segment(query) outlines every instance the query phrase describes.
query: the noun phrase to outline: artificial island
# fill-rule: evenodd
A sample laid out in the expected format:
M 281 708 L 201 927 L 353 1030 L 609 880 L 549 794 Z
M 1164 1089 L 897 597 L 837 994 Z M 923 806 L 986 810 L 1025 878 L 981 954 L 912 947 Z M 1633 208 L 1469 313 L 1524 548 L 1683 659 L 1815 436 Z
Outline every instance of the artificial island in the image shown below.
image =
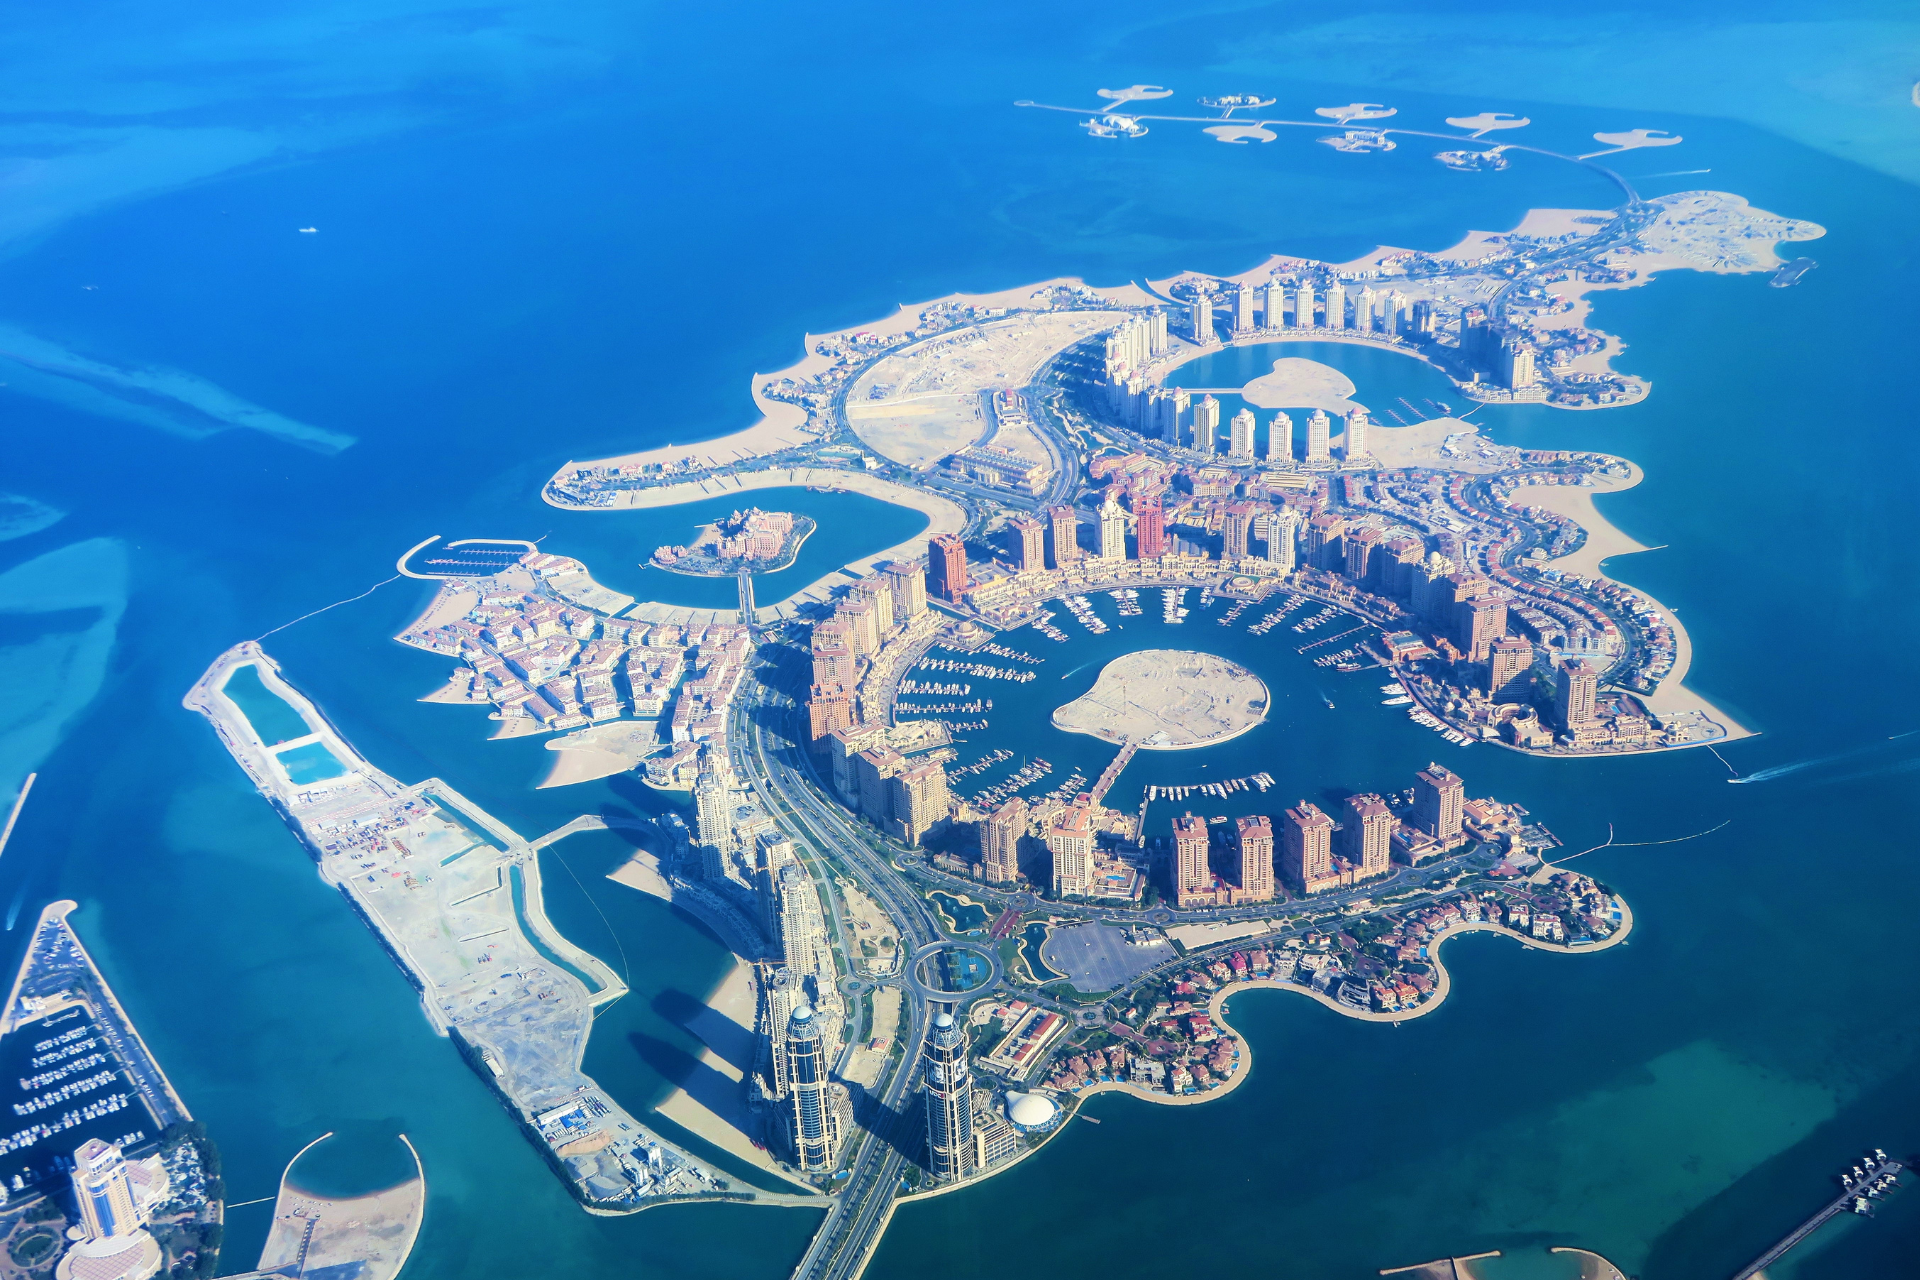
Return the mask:
M 723 520 L 704 526 L 691 544 L 663 546 L 655 550 L 650 562 L 661 569 L 698 576 L 730 576 L 742 573 L 771 573 L 791 566 L 801 546 L 815 528 L 815 521 L 803 515 L 750 508 L 734 512 Z
M 799 365 L 752 381 L 762 421 L 732 438 L 563 466 L 543 490 L 551 505 L 613 513 L 768 489 L 857 491 L 926 513 L 928 530 L 764 603 L 746 571 L 735 610 L 697 610 L 637 599 L 595 582 L 588 565 L 506 540 L 402 558 L 402 571 L 440 585 L 399 641 L 458 662 L 436 701 L 485 710 L 497 736 L 551 735 L 554 786 L 630 771 L 688 808 L 657 819 L 595 815 L 528 842 L 436 780 L 399 784 L 356 753 L 255 645 L 225 654 L 189 696 L 420 990 L 426 1015 L 467 1054 L 589 1210 L 620 1213 L 699 1198 L 828 1207 L 797 1276 L 857 1276 L 900 1199 L 959 1188 L 1029 1156 L 1090 1096 L 1110 1091 L 1177 1106 L 1216 1097 L 1245 1080 L 1252 1057 L 1228 1021 L 1228 997 L 1250 987 L 1291 991 L 1344 1016 L 1387 1023 L 1430 1013 L 1448 994 L 1443 941 L 1485 931 L 1545 952 L 1584 956 L 1625 940 L 1633 912 L 1611 887 L 1553 860 L 1556 837 L 1516 799 L 1470 796 L 1463 775 L 1442 762 L 1351 795 L 1298 798 L 1269 770 L 1201 783 L 1144 783 L 1130 809 L 1106 805 L 1125 771 L 1260 731 L 1273 697 L 1258 673 L 1189 635 L 1109 658 L 1090 688 L 1050 697 L 1045 646 L 1127 625 L 1214 623 L 1259 641 L 1279 660 L 1366 682 L 1452 752 L 1478 745 L 1574 760 L 1719 743 L 1746 731 L 1685 685 L 1691 648 L 1670 609 L 1601 572 L 1604 557 L 1639 548 L 1600 517 L 1591 496 L 1637 484 L 1636 466 L 1606 454 L 1503 446 L 1436 397 L 1368 403 L 1318 344 L 1359 344 L 1439 371 L 1462 400 L 1589 410 L 1635 403 L 1650 386 L 1610 365 L 1622 344 L 1585 323 L 1592 292 L 1644 284 L 1657 270 L 1758 271 L 1779 266 L 1772 244 L 1820 233 L 1712 191 L 1640 200 L 1613 211 L 1536 211 L 1513 233 L 1477 234 L 1442 254 L 1383 249 L 1343 265 L 1279 257 L 1237 278 L 1194 275 L 1109 289 L 1067 280 L 910 307 L 875 325 L 810 337 Z M 712 1010 L 757 1046 L 730 1103 L 677 1094 L 657 1110 L 713 1149 L 759 1166 L 776 1191 L 730 1178 L 695 1144 L 670 1142 L 581 1072 L 593 1009 L 623 990 L 605 964 L 559 937 L 540 909 L 539 850 L 568 831 L 627 821 L 642 846 L 612 878 L 703 918 L 739 957 Z M 995 690 L 1114 750 L 1095 778 L 990 744 Z M 1192 385 L 1196 362 L 1236 347 L 1304 343 L 1237 387 Z M 1249 801 L 1278 787 L 1267 812 L 1196 814 Z

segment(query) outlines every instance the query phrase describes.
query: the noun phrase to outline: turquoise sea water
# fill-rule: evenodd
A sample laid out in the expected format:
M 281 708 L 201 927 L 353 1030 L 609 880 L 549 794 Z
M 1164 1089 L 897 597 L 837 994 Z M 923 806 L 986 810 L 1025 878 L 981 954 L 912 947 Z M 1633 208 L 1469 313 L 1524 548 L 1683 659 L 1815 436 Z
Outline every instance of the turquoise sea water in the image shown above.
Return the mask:
M 1003 1179 L 900 1211 L 869 1276 L 935 1278 L 1022 1266 L 1040 1275 L 1158 1276 L 1203 1223 L 1210 1264 L 1301 1277 L 1351 1277 L 1444 1254 L 1579 1243 L 1652 1280 L 1730 1273 L 1805 1212 L 1861 1144 L 1920 1149 L 1920 1050 L 1907 995 L 1916 875 L 1907 833 L 1920 699 L 1892 661 L 1916 623 L 1909 547 L 1916 469 L 1906 303 L 1920 283 L 1909 83 L 1912 15 L 1895 5 L 1607 7 L 1545 20 L 1535 8 L 1369 7 L 1332 16 L 1118 4 L 1093 15 L 990 4 L 945 13 L 935 40 L 920 13 L 880 6 L 741 13 L 588 4 L 464 12 L 346 0 L 269 13 L 201 3 L 136 14 L 49 8 L 15 24 L 0 129 L 14 195 L 0 215 L 0 359 L 6 490 L 65 518 L 13 521 L 0 548 L 0 788 L 42 771 L 0 871 L 12 926 L 61 893 L 84 903 L 75 921 L 187 1101 L 221 1143 L 234 1199 L 270 1194 L 285 1160 L 325 1129 L 343 1135 L 301 1164 L 322 1191 L 392 1182 L 396 1132 L 419 1145 L 432 1193 L 412 1276 L 783 1276 L 816 1220 L 810 1211 L 686 1207 L 614 1221 L 584 1215 L 421 1011 L 416 996 L 179 697 L 220 650 L 390 577 L 394 557 L 429 534 L 542 537 L 626 591 L 664 577 L 637 566 L 719 508 L 635 517 L 556 512 L 537 493 L 560 463 L 716 434 L 751 422 L 748 378 L 799 358 L 803 335 L 877 318 L 901 302 L 1076 273 L 1100 283 L 1249 268 L 1274 251 L 1345 259 L 1383 242 L 1434 250 L 1539 206 L 1607 207 L 1615 189 L 1592 172 L 1525 155 L 1506 174 L 1452 174 L 1412 140 L 1385 156 L 1343 156 L 1292 130 L 1270 145 L 1224 146 L 1173 123 L 1134 143 L 1096 143 L 1066 115 L 1012 109 L 1015 98 L 1092 104 L 1094 88 L 1162 82 L 1179 95 L 1259 89 L 1299 114 L 1330 103 L 1388 101 L 1412 124 L 1493 109 L 1531 116 L 1526 141 L 1578 152 L 1597 130 L 1664 127 L 1687 141 L 1615 161 L 1646 195 L 1709 185 L 1830 228 L 1800 286 L 1683 273 L 1600 299 L 1596 315 L 1655 393 L 1635 408 L 1577 415 L 1523 407 L 1476 417 L 1500 443 L 1606 449 L 1642 464 L 1646 482 L 1601 504 L 1648 552 L 1609 567 L 1681 611 L 1695 640 L 1694 684 L 1763 735 L 1724 751 L 1737 770 L 1786 769 L 1742 787 L 1707 753 L 1578 764 L 1459 752 L 1474 788 L 1523 800 L 1576 847 L 1729 827 L 1707 840 L 1597 852 L 1582 864 L 1631 897 L 1640 922 L 1631 944 L 1597 957 L 1552 957 L 1479 936 L 1449 949 L 1456 993 L 1441 1012 L 1394 1030 L 1354 1023 L 1278 993 L 1246 993 L 1231 1009 L 1254 1049 L 1254 1079 L 1218 1103 L 1172 1110 L 1114 1098 Z M 415 701 L 444 679 L 446 662 L 390 643 L 432 590 L 405 580 L 271 636 L 264 644 L 367 758 L 404 780 L 438 775 L 532 837 L 587 811 L 657 812 L 665 800 L 628 779 L 536 792 L 551 759 L 539 739 L 490 742 L 483 712 Z M 704 1080 L 687 1017 L 726 972 L 726 953 L 692 921 L 604 877 L 630 850 L 608 831 L 557 844 L 542 863 L 552 920 L 632 983 L 598 1020 L 586 1068 L 636 1108 Z M 1218 749 L 1273 771 L 1283 793 L 1377 785 L 1449 747 L 1384 708 L 1340 707 Z M 1911 1192 L 1872 1223 L 1839 1225 L 1780 1276 L 1897 1273 L 1920 1242 Z M 807 545 L 823 564 L 907 537 L 920 517 L 848 504 Z M 265 1206 L 234 1211 L 228 1267 L 249 1265 L 266 1230 Z M 733 584 L 673 578 L 678 602 L 728 604 Z
M 292 782 L 298 786 L 341 776 L 346 771 L 344 766 L 323 743 L 315 742 L 283 752 L 277 756 Z
M 313 731 L 302 716 L 280 696 L 267 688 L 256 667 L 250 664 L 235 668 L 220 691 L 238 706 L 262 741 L 269 746 L 310 735 Z

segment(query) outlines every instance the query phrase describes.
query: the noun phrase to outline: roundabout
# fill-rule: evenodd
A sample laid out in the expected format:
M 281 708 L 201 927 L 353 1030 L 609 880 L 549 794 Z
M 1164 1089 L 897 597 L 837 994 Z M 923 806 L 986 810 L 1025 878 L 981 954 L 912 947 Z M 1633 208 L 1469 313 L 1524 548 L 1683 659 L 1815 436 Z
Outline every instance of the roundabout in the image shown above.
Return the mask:
M 992 948 L 971 942 L 951 939 L 927 944 L 913 953 L 903 970 L 903 979 L 922 1000 L 959 1006 L 985 994 L 996 986 L 1004 975 L 998 955 Z

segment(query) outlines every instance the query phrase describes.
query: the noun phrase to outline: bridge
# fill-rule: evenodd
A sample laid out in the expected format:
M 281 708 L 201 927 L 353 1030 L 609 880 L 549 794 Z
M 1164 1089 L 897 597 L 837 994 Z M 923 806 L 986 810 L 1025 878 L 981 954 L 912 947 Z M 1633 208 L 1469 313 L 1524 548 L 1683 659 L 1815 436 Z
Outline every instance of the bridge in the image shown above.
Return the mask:
M 1849 1211 L 1864 1214 L 1871 1213 L 1871 1203 L 1894 1185 L 1905 1166 L 1876 1148 L 1866 1159 L 1839 1177 L 1844 1190 L 1755 1261 L 1738 1272 L 1732 1280 L 1750 1280 L 1772 1265 L 1834 1217 Z
M 1138 740 L 1130 737 L 1125 740 L 1119 752 L 1106 768 L 1095 783 L 1090 793 L 1093 803 L 1098 806 L 1140 747 Z

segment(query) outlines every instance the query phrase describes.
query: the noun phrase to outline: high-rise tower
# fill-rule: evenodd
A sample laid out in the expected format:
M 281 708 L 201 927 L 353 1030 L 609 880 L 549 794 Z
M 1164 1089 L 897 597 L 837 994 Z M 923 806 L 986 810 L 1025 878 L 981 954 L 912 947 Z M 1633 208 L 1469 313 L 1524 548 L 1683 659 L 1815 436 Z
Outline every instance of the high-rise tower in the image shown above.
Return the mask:
M 1390 809 L 1378 794 L 1358 794 L 1345 800 L 1345 821 L 1340 832 L 1343 844 L 1342 854 L 1362 879 L 1386 874 L 1391 868 L 1391 839 L 1394 823 Z
M 1428 768 L 1416 774 L 1413 825 L 1448 848 L 1458 843 L 1462 832 L 1464 811 L 1464 783 L 1455 773 L 1433 762 Z
M 1235 832 L 1236 868 L 1236 901 L 1269 901 L 1274 895 L 1274 838 L 1270 819 L 1264 815 L 1238 817 Z
M 1344 456 L 1349 463 L 1370 458 L 1367 436 L 1369 424 L 1367 410 L 1357 407 L 1346 415 Z
M 1243 408 L 1230 420 L 1229 441 L 1229 452 L 1236 461 L 1251 461 L 1254 456 L 1255 418 L 1251 410 Z
M 1555 702 L 1556 715 L 1562 727 L 1570 732 L 1591 728 L 1597 719 L 1597 692 L 1598 668 L 1583 659 L 1576 659 L 1565 663 L 1559 668 Z
M 1209 345 L 1217 341 L 1213 326 L 1211 295 L 1202 293 L 1195 298 L 1189 307 L 1189 325 L 1192 341 L 1200 345 Z
M 1173 872 L 1176 906 L 1184 908 L 1211 900 L 1204 896 L 1211 887 L 1212 877 L 1208 857 L 1209 838 L 1205 820 L 1190 813 L 1173 821 L 1174 853 Z
M 1028 832 L 1028 805 L 1023 797 L 1015 794 L 979 823 L 979 839 L 982 857 L 984 879 L 990 883 L 1011 883 L 1018 878 L 1018 855 L 1020 841 Z
M 805 1171 L 823 1171 L 833 1167 L 839 1141 L 839 1119 L 829 1096 L 828 1065 L 825 1061 L 820 1027 L 811 1007 L 802 1006 L 794 1010 L 789 1019 L 785 1046 L 790 1108 L 791 1137 L 797 1166 Z
M 1048 510 L 1051 560 L 1053 568 L 1064 568 L 1080 559 L 1077 532 L 1077 513 L 1071 504 L 1058 504 Z
M 1269 463 L 1290 464 L 1294 459 L 1292 436 L 1294 423 L 1288 414 L 1281 412 L 1275 415 L 1269 425 L 1266 459 Z
M 130 1236 L 145 1225 L 134 1198 L 130 1179 L 121 1150 L 117 1145 L 95 1138 L 83 1144 L 74 1154 L 73 1188 L 83 1227 L 89 1239 L 102 1239 L 115 1236 Z
M 953 534 L 941 534 L 931 540 L 929 550 L 928 588 L 932 595 L 949 602 L 957 602 L 969 586 L 965 548 L 961 538 Z
M 1489 667 L 1488 694 L 1491 702 L 1527 704 L 1530 700 L 1533 645 L 1522 636 L 1504 635 L 1492 640 L 1488 658 Z
M 1271 514 L 1267 517 L 1265 539 L 1266 559 L 1284 573 L 1291 573 L 1297 565 L 1297 540 L 1301 522 L 1297 513 L 1291 510 L 1282 510 Z
M 891 562 L 882 568 L 890 584 L 895 620 L 903 623 L 924 612 L 926 608 L 925 573 L 924 567 L 914 562 Z
M 1110 490 L 1102 505 L 1099 522 L 1099 556 L 1104 559 L 1126 559 L 1126 511 L 1119 505 L 1117 493 Z
M 1269 330 L 1282 328 L 1284 324 L 1285 300 L 1285 287 L 1278 279 L 1269 282 L 1264 291 L 1264 309 L 1262 319 L 1262 327 Z
M 1139 559 L 1156 559 L 1164 555 L 1166 550 L 1164 511 L 1160 494 L 1155 492 L 1143 494 L 1137 492 L 1132 502 L 1136 521 L 1136 554 Z
M 1286 810 L 1283 821 L 1283 853 L 1280 870 L 1295 891 L 1310 893 L 1336 884 L 1333 876 L 1331 842 L 1333 823 L 1330 817 L 1310 802 L 1303 800 L 1297 807 Z
M 1324 410 L 1315 409 L 1307 423 L 1307 448 L 1305 459 L 1308 463 L 1325 463 L 1331 461 L 1330 444 L 1331 420 Z
M 1031 516 L 1023 514 L 1015 517 L 1007 527 L 1008 548 L 1017 570 L 1025 571 L 1045 568 L 1045 524 Z
M 699 775 L 694 788 L 695 816 L 695 832 L 701 858 L 701 873 L 704 879 L 718 882 L 727 876 L 727 857 L 732 843 L 731 810 L 727 789 L 715 771 L 709 769 Z
M 928 1169 L 935 1181 L 959 1181 L 973 1170 L 974 1146 L 972 1135 L 972 1078 L 968 1063 L 966 1034 L 950 1013 L 936 1014 L 927 1044 L 924 1083 L 924 1101 L 927 1125 Z
M 1220 410 L 1219 402 L 1208 393 L 1193 408 L 1194 449 L 1204 454 L 1211 455 L 1216 452 Z

